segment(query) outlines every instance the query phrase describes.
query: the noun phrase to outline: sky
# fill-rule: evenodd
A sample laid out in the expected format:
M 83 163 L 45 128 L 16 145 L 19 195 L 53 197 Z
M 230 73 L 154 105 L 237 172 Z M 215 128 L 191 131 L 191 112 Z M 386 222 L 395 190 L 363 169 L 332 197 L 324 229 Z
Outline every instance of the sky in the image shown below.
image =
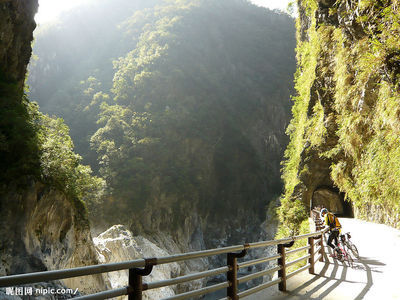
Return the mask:
M 254 3 L 254 4 L 272 9 L 280 9 L 284 11 L 286 11 L 286 8 L 290 0 L 250 0 L 250 2 Z
M 69 1 L 61 0 L 39 0 L 39 10 L 35 17 L 36 22 L 39 24 L 48 22 L 56 20 L 59 15 L 68 10 L 72 9 L 77 6 L 83 3 L 89 2 L 94 0 L 67 0 Z M 280 9 L 285 10 L 289 1 L 290 0 L 251 0 L 249 1 L 259 6 L 263 6 L 272 9 Z
M 39 8 L 38 12 L 35 16 L 35 21 L 39 24 L 48 22 L 53 21 L 57 19 L 59 15 L 66 11 L 70 10 L 84 3 L 90 2 L 87 0 L 67 0 L 69 1 L 61 0 L 39 0 Z

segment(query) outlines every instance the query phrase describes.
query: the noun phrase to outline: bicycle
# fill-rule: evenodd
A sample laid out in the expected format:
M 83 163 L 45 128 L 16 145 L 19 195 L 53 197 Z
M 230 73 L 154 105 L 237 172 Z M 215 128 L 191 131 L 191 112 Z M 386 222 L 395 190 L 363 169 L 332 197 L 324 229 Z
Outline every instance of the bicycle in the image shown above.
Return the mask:
M 349 267 L 353 268 L 354 266 L 354 261 L 350 254 L 349 255 L 349 251 L 346 250 L 347 246 L 345 243 L 347 240 L 345 235 L 341 234 L 337 239 L 337 245 L 338 250 L 334 250 L 335 255 L 331 255 L 333 258 L 338 260 L 343 263 L 344 266 L 346 266 L 346 262 L 347 263 Z
M 357 248 L 354 244 L 350 239 L 351 237 L 350 232 L 348 232 L 346 233 L 341 235 L 340 238 L 346 248 L 349 249 L 352 254 L 353 254 L 354 258 L 359 259 L 359 253 Z
M 342 262 L 344 266 L 345 265 L 346 267 L 346 261 L 348 265 L 348 266 L 352 268 L 353 268 L 354 264 L 354 261 L 348 251 L 346 251 L 346 247 L 342 238 L 343 234 L 342 236 L 341 234 L 340 239 L 338 239 L 338 246 L 339 250 L 340 251 L 336 252 L 336 256 L 335 258 Z

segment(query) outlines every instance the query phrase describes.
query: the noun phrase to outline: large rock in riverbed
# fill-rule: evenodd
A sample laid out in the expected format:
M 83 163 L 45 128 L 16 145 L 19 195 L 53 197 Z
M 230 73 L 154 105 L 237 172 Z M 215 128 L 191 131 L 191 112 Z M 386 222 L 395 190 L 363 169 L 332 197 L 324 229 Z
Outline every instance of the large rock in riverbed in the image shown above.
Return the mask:
M 168 256 L 167 252 L 142 236 L 133 236 L 131 232 L 122 225 L 115 225 L 93 239 L 98 252 L 99 260 L 103 263 L 119 262 L 144 258 Z M 178 263 L 170 263 L 172 264 L 159 265 L 154 267 L 150 275 L 143 277 L 143 282 L 151 282 L 163 280 L 178 276 L 180 272 L 180 267 Z M 128 270 L 108 273 L 108 279 L 110 280 L 112 288 L 124 287 L 128 285 Z M 144 292 L 144 299 L 159 299 L 175 295 L 175 290 L 171 287 L 166 287 Z

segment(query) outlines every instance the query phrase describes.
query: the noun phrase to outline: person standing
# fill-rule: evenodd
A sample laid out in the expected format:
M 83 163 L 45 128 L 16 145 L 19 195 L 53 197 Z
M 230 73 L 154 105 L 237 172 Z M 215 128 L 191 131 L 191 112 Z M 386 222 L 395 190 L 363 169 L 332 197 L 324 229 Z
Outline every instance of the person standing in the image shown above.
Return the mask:
M 325 225 L 329 227 L 329 235 L 327 243 L 327 245 L 331 247 L 334 251 L 334 253 L 330 256 L 332 257 L 336 257 L 339 252 L 338 243 L 338 239 L 341 229 L 341 225 L 338 219 L 334 214 L 330 212 L 325 208 L 323 208 L 320 213 L 321 218 L 325 221 Z M 331 242 L 334 241 L 335 245 Z

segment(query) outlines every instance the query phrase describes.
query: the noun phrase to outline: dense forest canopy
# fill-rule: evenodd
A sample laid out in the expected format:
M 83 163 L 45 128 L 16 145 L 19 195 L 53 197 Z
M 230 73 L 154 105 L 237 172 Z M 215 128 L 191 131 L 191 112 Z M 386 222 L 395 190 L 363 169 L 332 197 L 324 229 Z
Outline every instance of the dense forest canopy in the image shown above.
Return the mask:
M 109 194 L 101 205 L 109 218 L 122 210 L 128 215 L 146 207 L 153 199 L 163 197 L 173 200 L 179 213 L 179 203 L 184 200 L 194 203 L 205 211 L 225 209 L 235 211 L 237 204 L 262 212 L 268 201 L 280 193 L 279 164 L 285 142 L 284 129 L 287 122 L 294 69 L 294 21 L 288 16 L 257 7 L 245 1 L 207 1 L 182 0 L 178 1 L 141 1 L 133 3 L 126 1 L 101 1 L 93 8 L 84 8 L 65 17 L 59 23 L 43 28 L 38 32 L 34 49 L 37 59 L 31 63 L 29 81 L 31 98 L 38 101 L 43 111 L 62 117 L 69 126 L 78 153 L 106 180 Z
M 153 5 L 157 1 L 130 1 L 120 0 L 114 1 L 102 0 L 91 5 L 83 6 L 65 14 L 60 21 L 43 25 L 36 30 L 36 38 L 34 44 L 34 54 L 29 67 L 28 84 L 30 88 L 30 98 L 39 102 L 42 112 L 62 117 L 70 127 L 76 150 L 84 157 L 84 161 L 96 169 L 96 152 L 90 152 L 89 139 L 96 129 L 97 114 L 99 113 L 98 104 L 109 99 L 109 95 L 104 95 L 98 91 L 109 91 L 112 85 L 113 73 L 113 61 L 134 47 L 139 36 L 139 31 L 129 35 L 120 29 L 124 20 L 140 9 L 144 9 Z

